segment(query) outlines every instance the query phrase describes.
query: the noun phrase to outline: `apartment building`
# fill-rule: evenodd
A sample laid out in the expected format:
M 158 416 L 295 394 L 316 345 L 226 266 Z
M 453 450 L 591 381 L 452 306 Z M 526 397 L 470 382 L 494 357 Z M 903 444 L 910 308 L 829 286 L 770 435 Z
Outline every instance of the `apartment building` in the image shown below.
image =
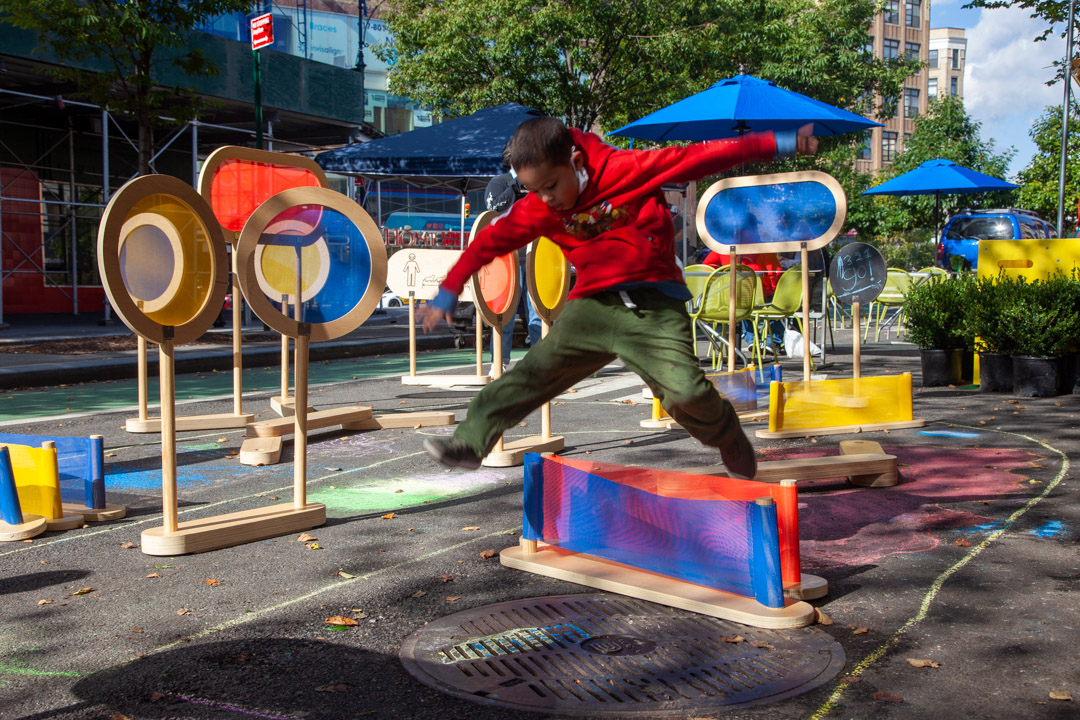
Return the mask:
M 930 29 L 928 64 L 928 94 L 931 99 L 939 96 L 952 96 L 963 99 L 963 79 L 966 56 L 966 38 L 964 29 L 943 27 Z

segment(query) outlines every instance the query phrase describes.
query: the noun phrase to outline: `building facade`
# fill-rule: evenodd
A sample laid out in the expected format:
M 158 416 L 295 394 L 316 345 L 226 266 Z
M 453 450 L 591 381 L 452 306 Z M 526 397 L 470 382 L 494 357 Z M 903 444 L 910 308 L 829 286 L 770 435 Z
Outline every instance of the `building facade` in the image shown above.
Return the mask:
M 930 29 L 928 65 L 928 97 L 951 96 L 963 99 L 963 79 L 966 60 L 966 37 L 963 29 L 946 27 Z
M 895 113 L 884 125 L 869 132 L 856 162 L 856 170 L 866 173 L 875 172 L 893 161 L 914 129 L 915 118 L 926 111 L 928 104 L 928 73 L 926 67 L 906 79 L 899 98 L 874 97 L 875 108 L 895 107 Z M 928 63 L 930 47 L 930 2 L 921 0 L 887 0 L 883 11 L 875 17 L 870 31 L 871 37 L 867 48 L 875 57 L 884 59 L 910 57 Z

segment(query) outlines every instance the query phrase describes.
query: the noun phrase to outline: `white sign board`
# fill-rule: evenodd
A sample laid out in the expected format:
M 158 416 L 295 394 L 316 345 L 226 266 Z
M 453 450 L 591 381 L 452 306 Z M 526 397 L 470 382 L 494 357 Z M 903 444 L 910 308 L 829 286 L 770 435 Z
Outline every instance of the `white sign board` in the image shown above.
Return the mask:
M 463 252 L 458 250 L 412 248 L 405 248 L 389 256 L 387 270 L 387 287 L 406 302 L 411 291 L 417 300 L 432 300 L 436 295 L 440 285 L 445 279 L 449 271 Z M 468 283 L 459 297 L 459 301 L 472 301 L 472 295 Z

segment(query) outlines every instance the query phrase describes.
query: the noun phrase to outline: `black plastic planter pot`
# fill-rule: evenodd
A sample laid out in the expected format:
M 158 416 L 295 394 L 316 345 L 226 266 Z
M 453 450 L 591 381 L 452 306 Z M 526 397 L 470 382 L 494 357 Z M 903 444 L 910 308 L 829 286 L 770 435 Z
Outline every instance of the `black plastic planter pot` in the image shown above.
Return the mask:
M 962 349 L 955 351 L 960 353 L 960 380 L 964 383 L 971 383 L 974 379 L 974 354 L 973 350 Z
M 920 353 L 922 372 L 922 386 L 926 387 L 939 386 L 945 386 L 959 383 L 961 378 L 961 353 L 955 350 L 935 349 L 921 349 Z
M 1078 378 L 1077 376 L 1080 369 L 1080 358 L 1075 351 L 1064 355 L 1059 358 L 1059 371 L 1060 375 L 1059 386 L 1059 394 L 1069 394 L 1075 392 Z
M 1015 355 L 1013 359 L 1013 395 L 1028 397 L 1052 397 L 1059 394 L 1059 358 L 1053 357 L 1039 357 Z
M 980 365 L 979 377 L 980 383 L 980 391 L 987 392 L 1013 392 L 1013 361 L 1012 356 L 998 353 L 983 353 L 979 355 Z

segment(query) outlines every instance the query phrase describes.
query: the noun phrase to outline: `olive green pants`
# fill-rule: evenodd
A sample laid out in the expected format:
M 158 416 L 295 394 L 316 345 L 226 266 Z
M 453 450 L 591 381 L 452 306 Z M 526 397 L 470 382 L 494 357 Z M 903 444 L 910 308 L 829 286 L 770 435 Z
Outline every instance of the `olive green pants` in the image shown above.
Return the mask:
M 690 322 L 684 302 L 650 288 L 627 291 L 636 308 L 627 307 L 619 293 L 608 292 L 569 301 L 547 335 L 508 372 L 482 389 L 470 404 L 466 419 L 457 426 L 454 436 L 483 458 L 506 430 L 518 424 L 525 416 L 617 358 L 643 379 L 668 413 L 693 436 L 707 446 L 720 447 L 729 443 L 740 425 L 736 413 L 705 376 L 692 344 Z

